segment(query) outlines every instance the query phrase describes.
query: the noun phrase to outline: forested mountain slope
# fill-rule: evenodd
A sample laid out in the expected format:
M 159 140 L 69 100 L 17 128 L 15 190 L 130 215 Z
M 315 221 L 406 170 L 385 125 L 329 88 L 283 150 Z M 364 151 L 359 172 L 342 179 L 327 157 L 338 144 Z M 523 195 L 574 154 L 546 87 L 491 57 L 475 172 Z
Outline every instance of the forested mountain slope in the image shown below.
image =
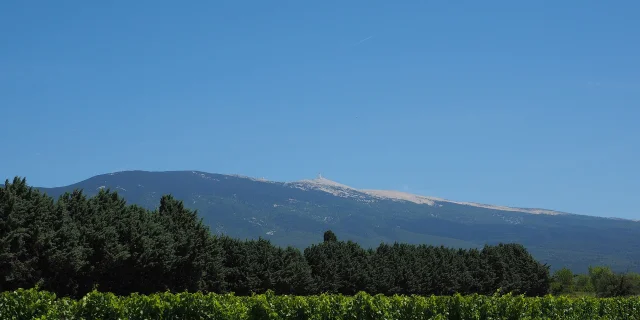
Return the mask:
M 301 248 L 323 241 L 319 236 L 325 230 L 330 229 L 340 234 L 342 239 L 355 241 L 366 247 L 374 247 L 383 242 L 421 243 L 466 248 L 506 242 L 523 244 L 538 259 L 551 265 L 552 270 L 565 266 L 577 272 L 585 272 L 589 265 L 609 265 L 618 271 L 640 270 L 640 223 L 628 220 L 593 217 L 538 209 L 511 208 L 452 201 L 397 192 L 374 190 L 359 190 L 322 178 L 285 183 L 238 176 L 191 171 L 156 172 L 128 171 L 96 176 L 81 182 L 64 187 L 40 189 L 55 197 L 75 189 L 81 189 L 90 196 L 105 188 L 116 191 L 130 203 L 152 209 L 157 206 L 162 195 L 169 194 L 184 201 L 187 207 L 198 210 L 199 214 L 210 227 L 211 231 L 239 238 L 266 238 L 279 245 L 291 245 Z

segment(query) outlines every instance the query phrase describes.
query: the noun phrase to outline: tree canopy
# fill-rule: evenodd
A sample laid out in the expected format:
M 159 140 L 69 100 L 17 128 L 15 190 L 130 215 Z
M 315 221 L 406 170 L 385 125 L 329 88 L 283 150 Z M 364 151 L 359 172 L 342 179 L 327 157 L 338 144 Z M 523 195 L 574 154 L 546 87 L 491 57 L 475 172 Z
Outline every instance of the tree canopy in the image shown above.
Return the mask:
M 523 246 L 515 244 L 502 244 L 469 250 L 398 243 L 381 245 L 374 249 L 366 249 L 351 241 L 340 241 L 332 231 L 326 231 L 322 242 L 311 246 L 302 251 L 292 247 L 284 248 L 275 246 L 265 239 L 241 240 L 212 234 L 195 211 L 189 209 L 180 201 L 169 195 L 162 196 L 157 210 L 148 210 L 128 203 L 114 191 L 101 190 L 94 196 L 88 197 L 79 190 L 63 194 L 56 200 L 28 186 L 25 179 L 16 178 L 0 188 L 0 290 L 37 287 L 65 296 L 80 297 L 95 288 L 121 295 L 137 292 L 146 294 L 163 291 L 233 292 L 240 295 L 273 291 L 280 294 L 308 295 L 325 292 L 351 295 L 364 291 L 374 294 L 440 294 L 469 293 L 492 294 L 498 290 L 529 295 L 542 295 L 548 293 L 550 280 L 548 267 L 534 260 Z

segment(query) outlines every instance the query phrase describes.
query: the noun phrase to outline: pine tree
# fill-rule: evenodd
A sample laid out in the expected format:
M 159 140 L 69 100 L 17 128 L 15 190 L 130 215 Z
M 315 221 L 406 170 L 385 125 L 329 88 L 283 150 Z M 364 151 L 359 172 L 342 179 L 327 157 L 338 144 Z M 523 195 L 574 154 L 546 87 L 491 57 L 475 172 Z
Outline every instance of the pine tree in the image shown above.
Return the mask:
M 324 242 L 336 242 L 337 240 L 337 236 L 330 230 L 326 231 L 325 230 L 324 237 Z
M 297 248 L 289 247 L 285 249 L 279 249 L 278 253 L 279 257 L 282 261 L 279 265 L 281 266 L 281 270 L 276 270 L 275 292 L 279 294 L 305 295 L 315 293 L 315 286 L 310 268 L 301 252 Z
M 304 250 L 304 255 L 311 269 L 317 288 L 320 292 L 337 293 L 352 295 L 360 291 L 366 290 L 370 285 L 370 277 L 371 269 L 369 259 L 369 252 L 363 249 L 357 244 L 351 241 L 345 242 L 329 240 L 318 245 L 314 245 Z
M 88 261 L 89 248 L 85 247 L 82 239 L 82 235 L 78 223 L 73 217 L 72 212 L 87 204 L 87 200 L 80 191 L 72 193 L 67 193 L 63 194 L 56 203 L 54 211 L 55 219 L 51 223 L 55 232 L 46 253 L 46 265 L 45 282 L 42 288 L 46 290 L 53 291 L 60 295 L 65 296 L 79 297 L 85 292 L 79 292 L 80 286 L 80 274 L 83 269 L 87 267 Z
M 207 252 L 212 249 L 211 235 L 208 229 L 198 217 L 197 212 L 186 209 L 181 201 L 176 200 L 172 196 L 166 195 L 161 198 L 158 214 L 165 231 L 173 236 L 171 255 L 167 257 L 169 268 L 163 276 L 171 291 L 196 291 L 206 287 L 206 273 L 207 269 L 211 270 L 211 263 L 216 263 L 217 259 L 209 260 L 213 252 Z
M 26 179 L 15 177 L 12 183 L 6 182 L 4 187 L 0 189 L 0 274 L 4 276 L 0 281 L 0 290 L 9 290 L 26 287 L 31 287 L 42 282 L 45 272 L 44 268 L 48 268 L 46 261 L 46 254 L 54 234 L 53 225 L 53 201 L 47 196 L 32 188 L 27 186 Z

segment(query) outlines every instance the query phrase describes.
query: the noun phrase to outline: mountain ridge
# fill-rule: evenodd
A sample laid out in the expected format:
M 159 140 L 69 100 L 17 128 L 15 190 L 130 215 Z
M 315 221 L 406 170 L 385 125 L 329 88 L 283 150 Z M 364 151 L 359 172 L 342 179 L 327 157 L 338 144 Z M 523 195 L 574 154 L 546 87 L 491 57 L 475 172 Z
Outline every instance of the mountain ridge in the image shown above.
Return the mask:
M 400 201 L 407 201 L 419 204 L 426 204 L 433 205 L 437 202 L 445 202 L 478 207 L 488 208 L 503 211 L 511 211 L 535 214 L 566 215 L 582 215 L 577 213 L 572 213 L 549 209 L 541 208 L 518 207 L 480 203 L 476 202 L 460 201 L 431 196 L 421 195 L 402 191 L 387 189 L 360 189 L 349 186 L 327 178 L 319 174 L 317 178 L 313 179 L 306 179 L 291 181 L 284 181 L 270 180 L 263 178 L 259 178 L 238 174 L 209 173 L 204 171 L 192 170 L 147 171 L 143 170 L 127 170 L 103 174 L 101 175 L 111 175 L 130 172 L 164 173 L 173 172 L 190 172 L 197 175 L 209 175 L 213 174 L 217 175 L 241 178 L 259 182 L 276 183 L 287 185 L 292 185 L 309 184 L 317 186 L 328 187 L 339 189 L 350 190 L 362 193 L 382 199 L 388 199 Z M 624 220 L 639 221 L 635 220 L 617 217 L 609 217 L 593 216 L 591 217 L 618 219 Z M 320 190 L 331 193 L 331 191 L 318 188 Z
M 472 206 L 488 208 L 504 211 L 514 211 L 535 214 L 549 214 L 553 215 L 560 214 L 572 214 L 554 210 L 535 208 L 511 207 L 506 206 L 485 204 L 473 202 L 459 201 L 430 196 L 419 195 L 395 190 L 359 189 L 357 189 L 319 176 L 318 178 L 311 180 L 303 180 L 292 182 L 295 183 L 309 183 L 317 185 L 321 185 L 343 189 L 350 189 L 382 199 L 389 199 L 399 201 L 407 201 L 422 204 L 434 205 L 438 202 L 446 202 Z
M 54 188 L 37 188 L 54 197 L 80 188 L 89 196 L 107 188 L 117 192 L 129 203 L 152 209 L 157 208 L 161 195 L 170 194 L 198 213 L 214 233 L 225 234 L 238 238 L 266 238 L 277 245 L 303 247 L 322 241 L 322 233 L 330 228 L 343 239 L 355 241 L 366 247 L 375 247 L 381 243 L 403 242 L 465 248 L 480 248 L 486 244 L 521 243 L 538 259 L 556 268 L 569 267 L 581 273 L 591 265 L 608 265 L 617 270 L 640 270 L 640 223 L 628 220 L 564 213 L 543 209 L 515 208 L 455 201 L 403 193 L 398 191 L 357 189 L 322 177 L 288 182 L 280 182 L 237 175 L 207 173 L 202 171 L 149 171 L 135 170 L 116 172 L 95 176 L 71 185 Z
M 240 174 L 218 173 L 210 173 L 205 171 L 193 170 L 167 170 L 161 171 L 139 170 L 122 170 L 96 175 L 86 179 L 68 185 L 49 187 L 37 187 L 42 190 L 66 188 L 83 183 L 102 176 L 113 176 L 118 174 L 135 173 L 184 173 L 189 172 L 198 175 L 215 175 L 247 179 L 252 181 L 279 184 L 294 186 L 304 184 L 310 184 L 318 186 L 325 186 L 354 191 L 381 199 L 386 199 L 396 201 L 407 201 L 419 204 L 424 204 L 433 205 L 437 202 L 444 202 L 503 211 L 520 212 L 534 214 L 563 215 L 569 215 L 584 216 L 596 218 L 640 222 L 640 219 L 634 219 L 611 216 L 588 215 L 543 208 L 521 207 L 498 205 L 475 202 L 461 201 L 438 197 L 422 195 L 403 191 L 388 189 L 358 189 L 320 176 L 314 179 L 306 179 L 291 181 L 280 181 L 254 177 Z M 319 190 L 337 195 L 329 190 L 325 190 L 320 188 L 315 189 Z M 118 187 L 117 185 L 114 191 L 117 191 Z M 0 183 L 1 187 L 5 183 Z

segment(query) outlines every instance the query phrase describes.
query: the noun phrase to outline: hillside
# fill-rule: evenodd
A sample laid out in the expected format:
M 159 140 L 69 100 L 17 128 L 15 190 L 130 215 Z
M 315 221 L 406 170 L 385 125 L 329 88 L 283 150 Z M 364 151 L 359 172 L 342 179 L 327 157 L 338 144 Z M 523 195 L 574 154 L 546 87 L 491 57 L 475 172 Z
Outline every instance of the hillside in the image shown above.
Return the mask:
M 455 201 L 414 195 L 395 191 L 359 190 L 322 178 L 292 182 L 276 182 L 233 175 L 223 175 L 192 171 L 154 172 L 128 171 L 96 176 L 81 182 L 64 187 L 40 189 L 55 197 L 75 189 L 82 189 L 91 196 L 103 187 L 119 192 L 129 202 L 153 209 L 158 204 L 161 196 L 168 193 L 183 201 L 187 207 L 195 209 L 213 231 L 240 238 L 266 238 L 279 245 L 307 246 L 321 241 L 323 231 L 330 229 L 340 234 L 342 239 L 354 240 L 365 246 L 375 246 L 382 242 L 422 243 L 467 248 L 502 242 L 516 242 L 525 245 L 536 258 L 551 265 L 553 270 L 565 266 L 582 273 L 590 265 L 609 265 L 619 271 L 640 270 L 640 223 L 628 220 L 593 217 L 540 209 L 512 208 Z

